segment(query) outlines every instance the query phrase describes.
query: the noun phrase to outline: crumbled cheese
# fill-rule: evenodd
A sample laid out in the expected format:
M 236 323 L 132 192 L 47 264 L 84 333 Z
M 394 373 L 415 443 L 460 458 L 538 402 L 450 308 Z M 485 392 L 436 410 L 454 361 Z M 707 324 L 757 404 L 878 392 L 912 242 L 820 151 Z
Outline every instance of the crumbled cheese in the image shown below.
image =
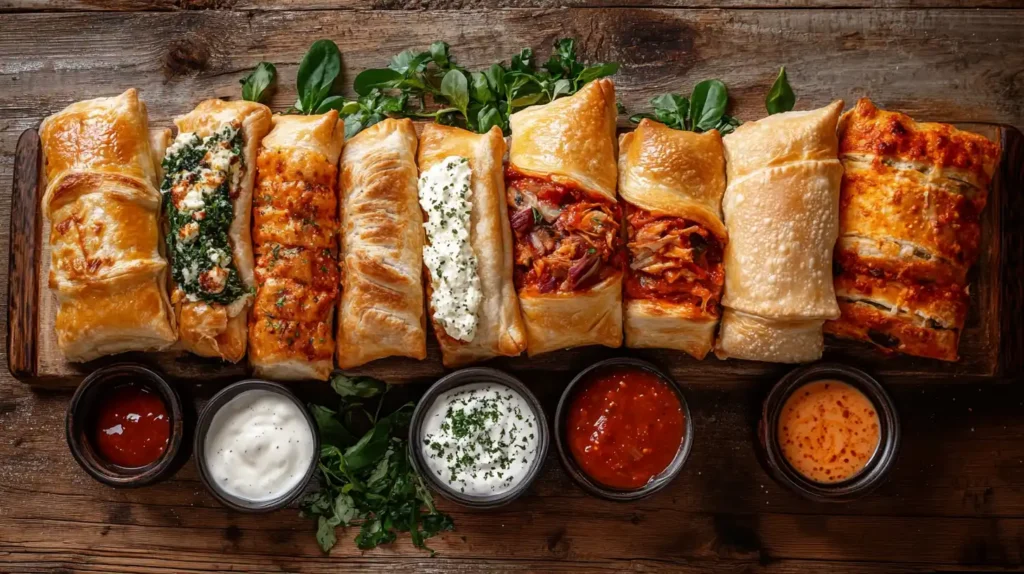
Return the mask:
M 431 304 L 434 320 L 441 325 L 448 336 L 463 341 L 473 341 L 478 323 L 478 311 L 482 295 L 476 260 L 470 241 L 471 197 L 471 170 L 467 159 L 451 155 L 424 172 L 419 179 L 419 203 L 428 216 L 424 224 L 428 244 L 424 248 L 424 263 L 430 272 L 432 285 Z
M 213 264 L 222 267 L 226 267 L 230 264 L 232 259 L 230 253 L 223 249 L 214 249 L 216 248 L 208 250 L 208 257 Z

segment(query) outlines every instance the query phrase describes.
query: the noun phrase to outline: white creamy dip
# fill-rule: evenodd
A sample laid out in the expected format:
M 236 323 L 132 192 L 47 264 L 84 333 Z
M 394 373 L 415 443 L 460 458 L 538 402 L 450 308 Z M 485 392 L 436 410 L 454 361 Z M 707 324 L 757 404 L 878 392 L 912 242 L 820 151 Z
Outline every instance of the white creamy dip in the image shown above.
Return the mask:
M 452 389 L 438 396 L 428 410 L 423 420 L 421 429 L 422 443 L 420 447 L 429 470 L 441 482 L 454 491 L 470 495 L 493 495 L 508 491 L 522 480 L 535 462 L 539 443 L 539 431 L 536 417 L 525 399 L 516 391 L 506 386 L 493 383 L 475 383 Z
M 424 225 L 427 241 L 423 254 L 424 262 L 430 272 L 432 291 L 430 301 L 434 319 L 441 325 L 448 336 L 466 342 L 473 341 L 478 322 L 478 310 L 482 297 L 476 259 L 470 242 L 471 198 L 471 171 L 468 159 L 451 155 L 421 174 L 419 182 L 419 202 L 427 217 Z
M 250 390 L 241 393 L 225 404 L 214 414 L 204 444 L 206 463 L 210 476 L 218 489 L 230 495 L 252 502 L 272 500 L 290 491 L 302 481 L 315 455 L 313 432 L 299 406 L 284 396 L 267 390 Z

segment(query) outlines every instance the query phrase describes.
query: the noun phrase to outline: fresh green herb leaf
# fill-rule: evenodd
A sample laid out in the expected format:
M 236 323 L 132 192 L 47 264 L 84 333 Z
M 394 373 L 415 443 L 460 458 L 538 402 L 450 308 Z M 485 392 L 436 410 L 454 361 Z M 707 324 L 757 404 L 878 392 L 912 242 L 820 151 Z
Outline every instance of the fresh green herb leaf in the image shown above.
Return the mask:
M 716 127 L 724 114 L 728 101 L 727 87 L 719 80 L 704 80 L 696 85 L 693 89 L 690 100 L 690 115 L 691 129 L 696 132 L 704 132 Z
M 357 75 L 354 81 L 353 87 L 356 93 L 362 96 L 368 95 L 373 89 L 391 87 L 403 79 L 403 74 L 389 68 L 381 69 L 368 69 L 361 72 Z
M 274 83 L 276 79 L 276 68 L 272 63 L 261 61 L 252 72 L 240 81 L 242 85 L 242 96 L 244 100 L 256 102 L 261 102 L 265 97 L 269 97 Z
M 325 443 L 341 446 L 347 446 L 354 445 L 358 440 L 336 417 L 336 413 L 330 409 L 319 405 L 310 405 L 310 409 L 317 424 L 321 440 Z
M 791 111 L 795 105 L 796 97 L 789 83 L 784 66 L 781 67 L 778 75 L 773 85 L 766 96 L 765 105 L 769 115 Z
M 331 385 L 337 394 L 343 397 L 349 397 L 370 398 L 382 393 L 386 390 L 386 384 L 374 378 L 362 376 L 350 377 L 340 373 L 336 373 L 331 378 Z
M 344 422 L 330 409 L 315 406 L 311 407 L 321 430 L 321 450 L 318 463 L 319 489 L 305 497 L 301 504 L 302 515 L 317 520 L 316 539 L 323 552 L 329 552 L 337 542 L 336 527 L 359 526 L 355 541 L 359 549 L 368 549 L 394 541 L 399 532 L 408 532 L 414 545 L 434 553 L 426 544 L 426 540 L 440 533 L 455 528 L 451 518 L 436 509 L 431 495 L 410 460 L 407 432 L 412 404 L 406 404 L 384 417 L 373 416 L 358 403 L 348 401 L 359 397 L 350 392 L 355 384 L 345 383 L 340 388 Z M 357 441 L 353 439 L 354 422 L 350 414 L 364 412 L 373 426 Z M 362 389 L 385 389 L 374 393 L 379 401 L 387 392 L 387 387 L 378 381 L 371 383 L 362 380 Z M 336 433 L 336 425 L 340 425 L 345 431 Z M 378 414 L 383 403 L 378 402 L 377 409 Z
M 471 96 L 473 100 L 482 103 L 489 103 L 495 101 L 495 96 L 484 73 L 480 72 L 471 72 L 472 84 L 472 89 Z
M 440 85 L 440 94 L 445 97 L 452 106 L 465 114 L 469 102 L 468 85 L 465 75 L 461 71 L 453 69 L 446 73 Z
M 613 62 L 593 66 L 586 68 L 579 73 L 576 80 L 580 87 L 585 84 L 595 79 L 608 76 L 613 75 L 619 70 L 620 64 Z
M 300 64 L 297 77 L 297 89 L 299 97 L 295 107 L 303 113 L 310 114 L 314 113 L 329 94 L 334 82 L 341 70 L 341 55 L 337 46 L 332 40 L 317 40 L 311 46 Z
M 431 44 L 429 50 L 431 58 L 438 67 L 442 69 L 447 69 L 451 67 L 452 63 L 450 55 L 450 49 L 448 44 L 444 42 L 439 41 Z

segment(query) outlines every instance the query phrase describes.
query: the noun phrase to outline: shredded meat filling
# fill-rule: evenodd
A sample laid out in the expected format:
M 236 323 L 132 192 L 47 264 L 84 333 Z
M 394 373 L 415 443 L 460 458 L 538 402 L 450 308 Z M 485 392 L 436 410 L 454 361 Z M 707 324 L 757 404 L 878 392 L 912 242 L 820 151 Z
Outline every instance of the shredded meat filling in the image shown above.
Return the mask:
M 714 316 L 719 315 L 719 303 L 724 281 L 722 261 L 722 247 L 719 241 L 708 229 L 696 222 L 676 217 L 660 215 L 627 204 L 626 209 L 629 263 L 630 272 L 626 282 L 626 297 L 633 299 L 655 299 L 678 303 L 689 303 Z
M 529 289 L 542 293 L 579 291 L 592 287 L 612 275 L 621 272 L 623 265 L 622 241 L 620 233 L 621 212 L 618 205 L 580 190 L 543 179 L 522 175 L 510 167 L 506 173 L 510 223 L 514 236 L 515 285 L 518 290 Z

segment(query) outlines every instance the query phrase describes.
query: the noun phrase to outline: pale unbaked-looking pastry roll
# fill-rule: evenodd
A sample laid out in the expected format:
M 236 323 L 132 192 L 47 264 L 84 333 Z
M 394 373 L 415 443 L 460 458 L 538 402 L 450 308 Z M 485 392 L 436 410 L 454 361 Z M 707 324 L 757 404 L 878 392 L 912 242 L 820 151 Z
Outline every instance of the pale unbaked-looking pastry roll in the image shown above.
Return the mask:
M 160 194 L 157 188 L 161 149 L 154 150 L 151 142 L 166 142 L 166 133 L 150 134 L 146 109 L 133 88 L 118 96 L 78 102 L 43 120 L 40 130 L 46 190 L 42 200 L 43 211 L 50 223 L 51 260 L 48 283 L 58 302 L 55 326 L 58 344 L 69 361 L 87 361 L 106 354 L 166 349 L 178 338 L 166 286 L 167 262 L 161 251 L 159 219 Z
M 621 230 L 621 210 L 616 200 L 616 107 L 613 82 L 600 78 L 586 85 L 577 94 L 517 112 L 510 117 L 512 140 L 506 178 L 508 207 L 514 240 L 514 279 L 526 328 L 528 355 L 533 355 L 559 349 L 597 344 L 618 348 L 622 340 L 622 294 L 623 260 Z
M 725 285 L 722 303 L 725 308 L 715 352 L 718 357 L 791 363 L 820 359 L 823 349 L 822 323 L 840 316 L 832 281 L 832 250 L 838 234 L 838 201 L 843 168 L 839 161 L 836 127 L 844 102 L 840 101 L 813 111 L 783 113 L 741 126 L 724 138 L 728 184 L 723 200 L 724 220 L 730 234 L 724 257 Z
M 624 204 L 628 259 L 624 289 L 626 346 L 636 348 L 647 347 L 677 349 L 701 359 L 711 350 L 720 314 L 719 304 L 724 278 L 722 258 L 728 235 L 721 218 L 721 201 L 725 188 L 725 163 L 721 137 L 716 130 L 701 134 L 673 129 L 644 118 L 633 132 L 621 136 L 619 142 L 619 194 Z
M 309 379 L 326 380 L 333 368 L 334 340 L 332 326 L 340 287 L 337 254 L 338 205 L 337 180 L 338 163 L 344 141 L 344 125 L 337 112 L 333 110 L 321 115 L 279 115 L 273 117 L 273 128 L 263 140 L 257 159 L 258 172 L 254 198 L 253 242 L 256 255 L 256 299 L 249 330 L 250 345 L 249 356 L 255 374 L 263 377 L 292 380 Z
M 418 175 L 416 163 L 417 137 L 412 121 L 406 119 L 387 119 L 368 128 L 347 142 L 341 157 L 339 187 L 341 211 L 341 246 L 342 292 L 338 313 L 337 338 L 337 365 L 342 368 L 352 368 L 377 359 L 392 356 L 402 356 L 420 359 L 426 358 L 426 332 L 422 277 L 423 220 L 418 198 Z
M 246 354 L 248 312 L 251 306 L 253 286 L 253 258 L 250 234 L 250 215 L 257 147 L 270 127 L 270 110 L 265 105 L 246 101 L 225 101 L 213 99 L 202 102 L 191 112 L 175 119 L 178 133 L 163 162 L 163 186 L 167 224 L 167 245 L 173 280 L 171 298 L 176 310 L 181 347 L 200 356 L 217 357 L 232 362 L 240 361 Z
M 420 171 L 419 200 L 424 213 L 425 232 L 424 261 L 428 274 L 428 307 L 445 366 L 455 367 L 501 355 L 512 356 L 520 354 L 526 347 L 526 338 L 512 276 L 512 242 L 505 199 L 503 160 L 505 145 L 501 129 L 495 126 L 486 134 L 476 134 L 463 129 L 436 124 L 427 124 L 420 135 L 418 162 Z

